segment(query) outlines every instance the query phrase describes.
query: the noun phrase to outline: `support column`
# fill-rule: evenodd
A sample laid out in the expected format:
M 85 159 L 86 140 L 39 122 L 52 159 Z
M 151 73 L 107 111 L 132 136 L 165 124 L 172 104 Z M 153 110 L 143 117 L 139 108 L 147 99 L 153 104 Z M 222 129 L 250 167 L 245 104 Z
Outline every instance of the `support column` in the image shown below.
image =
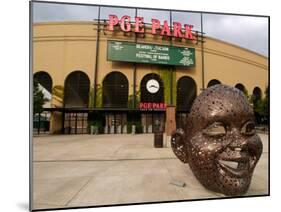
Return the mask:
M 171 67 L 169 71 L 170 71 L 170 105 L 174 105 L 173 98 L 173 85 L 174 87 L 173 83 L 173 79 L 174 81 L 173 76 L 174 67 Z
M 62 123 L 63 119 L 63 116 L 62 118 L 63 113 L 62 112 L 54 111 L 55 112 L 51 112 L 50 121 L 49 133 L 52 134 L 60 134 L 62 132 L 63 128 L 62 129 L 63 125 Z
M 176 107 L 174 106 L 167 106 L 166 111 L 166 119 L 165 132 L 167 136 L 170 136 L 175 129 L 176 131 L 176 120 L 175 122 Z
M 205 90 L 205 72 L 204 67 L 205 69 L 204 65 L 205 67 L 204 60 L 204 48 L 203 33 L 203 15 L 204 14 L 200 13 L 201 21 L 201 33 L 202 37 L 201 40 L 202 38 L 201 47 L 201 53 L 202 69 L 202 91 Z
M 96 107 L 96 102 L 97 102 L 96 100 L 97 96 L 96 98 L 97 88 L 97 79 L 99 56 L 99 48 L 100 26 L 100 5 L 98 8 L 98 22 L 97 29 L 96 42 L 95 59 L 94 76 L 94 87 L 93 85 L 94 92 L 94 96 L 93 101 L 94 99 L 93 105 L 95 109 Z
M 136 109 L 136 77 L 137 65 L 135 62 L 133 65 L 133 109 Z M 135 43 L 137 43 L 137 35 L 135 32 Z M 137 7 L 135 10 L 135 17 L 137 17 Z
M 176 107 L 174 106 L 169 105 L 166 109 L 166 115 L 165 132 L 166 136 L 165 137 L 165 145 L 166 147 L 170 147 L 171 145 L 170 146 L 171 139 L 171 135 L 174 130 L 176 130 L 176 122 L 175 118 L 176 112 Z

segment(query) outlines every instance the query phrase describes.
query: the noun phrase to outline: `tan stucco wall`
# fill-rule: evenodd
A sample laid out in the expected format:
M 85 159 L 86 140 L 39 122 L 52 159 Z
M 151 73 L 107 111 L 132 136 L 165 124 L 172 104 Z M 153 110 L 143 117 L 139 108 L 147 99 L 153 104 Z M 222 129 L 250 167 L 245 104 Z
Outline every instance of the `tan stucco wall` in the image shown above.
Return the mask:
M 220 41 L 213 39 L 208 39 L 205 45 L 205 52 L 204 56 L 205 60 L 205 78 L 206 86 L 209 81 L 213 79 L 219 79 L 222 83 L 234 86 L 238 83 L 242 83 L 246 88 L 251 95 L 254 87 L 259 86 L 263 93 L 268 83 L 268 58 L 257 54 L 242 48 Z
M 76 70 L 80 70 L 86 73 L 90 80 L 91 86 L 93 86 L 94 80 L 96 41 L 96 26 L 91 22 L 68 22 L 64 23 L 42 23 L 34 24 L 33 31 L 33 72 L 46 71 L 51 75 L 53 82 L 53 87 L 57 85 L 63 85 L 67 75 Z M 242 83 L 246 88 L 250 95 L 256 86 L 260 87 L 263 93 L 268 83 L 268 58 L 239 47 L 214 39 L 206 38 L 204 45 L 205 75 L 205 88 L 210 80 L 217 79 L 223 83 L 233 86 L 238 83 Z M 112 71 L 119 71 L 126 75 L 129 82 L 129 95 L 133 93 L 133 63 L 113 62 L 107 61 L 107 39 L 134 41 L 134 34 L 125 34 L 121 32 L 108 33 L 101 28 L 99 50 L 97 82 L 100 86 L 105 76 Z M 190 43 L 182 42 L 174 42 L 174 45 L 191 47 L 196 49 L 196 62 L 195 66 L 191 68 L 183 67 L 176 67 L 176 81 L 183 76 L 189 76 L 196 81 L 198 95 L 201 91 L 202 87 L 202 73 L 201 46 Z M 141 64 L 137 64 L 137 72 L 136 79 L 137 85 L 136 90 L 139 90 L 140 82 L 143 77 L 147 74 L 158 70 L 159 66 L 155 65 Z M 165 44 L 170 44 L 170 41 L 164 40 L 159 36 L 154 36 L 147 34 L 145 38 L 138 38 L 138 42 Z
M 127 77 L 129 85 L 129 95 L 133 93 L 133 68 L 134 68 L 132 63 L 128 63 L 116 62 L 107 61 L 107 40 L 102 37 L 100 40 L 99 47 L 99 58 L 98 67 L 97 80 L 97 84 L 103 85 L 102 84 L 103 80 L 107 74 L 108 74 L 113 71 L 117 71 L 123 73 Z

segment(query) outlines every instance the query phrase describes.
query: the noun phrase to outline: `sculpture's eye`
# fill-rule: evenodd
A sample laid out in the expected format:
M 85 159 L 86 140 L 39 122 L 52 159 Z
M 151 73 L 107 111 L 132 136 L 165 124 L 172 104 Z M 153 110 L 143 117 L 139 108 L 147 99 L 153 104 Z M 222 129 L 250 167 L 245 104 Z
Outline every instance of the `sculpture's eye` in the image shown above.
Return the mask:
M 250 121 L 247 122 L 242 126 L 241 131 L 242 134 L 248 136 L 254 135 L 256 133 L 255 130 L 255 126 L 254 122 Z
M 222 137 L 226 135 L 226 130 L 224 124 L 221 122 L 215 122 L 213 123 L 203 130 L 203 134 L 211 137 Z

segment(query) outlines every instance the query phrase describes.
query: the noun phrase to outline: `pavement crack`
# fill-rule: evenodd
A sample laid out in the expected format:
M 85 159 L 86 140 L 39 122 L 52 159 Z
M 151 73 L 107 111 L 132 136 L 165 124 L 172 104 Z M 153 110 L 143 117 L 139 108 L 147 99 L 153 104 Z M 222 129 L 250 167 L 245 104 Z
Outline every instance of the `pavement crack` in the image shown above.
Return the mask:
M 166 164 L 165 160 L 160 161 L 162 162 L 163 168 L 164 166 L 166 170 L 168 175 L 169 175 L 170 182 L 174 179 L 175 179 L 173 175 L 170 171 L 167 164 Z M 181 193 L 179 189 L 178 188 L 174 188 L 176 195 L 178 200 L 182 199 L 181 196 L 181 194 L 179 193 Z
M 119 146 L 113 153 L 112 156 L 114 158 L 117 153 L 125 146 L 126 146 L 126 144 L 124 145 Z
M 151 160 L 164 160 L 162 159 L 169 160 L 175 160 L 178 158 L 174 157 L 164 157 L 160 158 L 128 158 L 110 159 L 89 159 L 71 160 L 34 160 L 33 163 L 54 162 L 102 162 L 119 161 L 134 161 Z
M 68 201 L 66 201 L 68 202 L 64 205 L 67 206 L 69 205 L 71 201 L 75 199 L 75 197 L 77 197 L 80 192 L 87 186 L 92 179 L 92 177 L 90 177 L 84 185 L 74 194 L 72 198 Z

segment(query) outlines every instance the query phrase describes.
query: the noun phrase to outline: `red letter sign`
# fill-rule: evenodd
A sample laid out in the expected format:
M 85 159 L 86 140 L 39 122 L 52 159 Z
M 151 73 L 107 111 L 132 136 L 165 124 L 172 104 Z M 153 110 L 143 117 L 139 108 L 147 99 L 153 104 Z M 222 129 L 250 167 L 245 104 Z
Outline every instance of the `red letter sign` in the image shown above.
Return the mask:
M 157 34 L 156 30 L 159 29 L 160 29 L 160 21 L 157 19 L 151 19 L 152 23 L 152 28 L 151 33 L 155 35 L 156 34 Z
M 120 21 L 121 21 L 121 22 L 120 26 L 122 31 L 127 32 L 131 31 L 130 16 L 125 15 L 125 16 L 122 17 Z M 127 20 L 128 22 L 125 21 Z
M 181 23 L 177 22 L 173 22 L 173 36 L 175 37 L 182 38 L 183 37 L 182 34 L 181 27 L 182 29 Z
M 183 31 L 181 22 L 173 22 L 173 31 L 171 31 L 171 29 L 169 25 L 167 20 L 164 21 L 163 26 L 162 28 L 161 23 L 158 19 L 151 18 L 152 25 L 151 28 L 151 34 L 155 35 L 157 34 L 157 30 L 159 30 L 161 35 L 164 36 L 172 36 L 176 38 L 182 38 L 191 40 L 195 40 L 193 33 L 192 34 L 193 25 L 185 24 L 184 26 L 184 30 L 186 31 Z M 129 32 L 132 30 L 131 17 L 127 15 L 125 15 L 119 20 L 117 16 L 115 15 L 109 15 L 108 30 L 110 31 L 114 31 L 114 27 L 120 24 L 120 29 L 125 32 Z M 135 20 L 134 29 L 135 33 L 143 33 L 145 32 L 144 25 L 144 18 L 142 17 L 137 17 L 136 15 Z
M 108 30 L 113 31 L 114 31 L 114 26 L 118 24 L 118 17 L 115 15 L 109 15 L 109 23 Z
M 140 28 L 143 26 L 143 17 L 135 17 L 135 32 L 140 33 L 144 33 L 144 28 Z
M 191 31 L 193 27 L 194 26 L 185 24 L 184 27 L 185 25 L 185 39 L 193 39 L 193 35 Z
M 171 36 L 171 34 L 169 26 L 167 21 L 165 19 L 163 27 L 161 31 L 161 35 L 164 36 L 164 35 Z

